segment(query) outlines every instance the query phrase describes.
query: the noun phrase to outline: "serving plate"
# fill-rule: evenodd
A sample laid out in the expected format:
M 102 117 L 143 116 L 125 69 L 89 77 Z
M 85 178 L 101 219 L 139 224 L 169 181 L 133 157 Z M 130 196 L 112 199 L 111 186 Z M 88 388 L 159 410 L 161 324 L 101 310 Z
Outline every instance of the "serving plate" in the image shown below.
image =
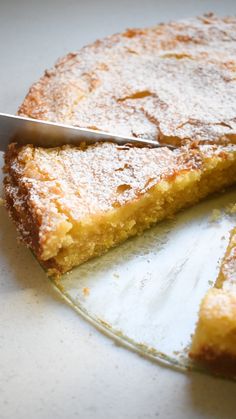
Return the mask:
M 235 203 L 236 195 L 235 187 L 226 192 L 211 197 L 197 205 L 178 214 L 174 217 L 157 225 L 138 237 L 129 240 L 100 257 L 85 263 L 64 276 L 55 284 L 66 300 L 81 314 L 98 328 L 123 345 L 153 360 L 181 370 L 202 369 L 188 359 L 188 349 L 197 319 L 199 305 L 203 296 L 216 279 L 221 259 L 226 249 L 231 228 L 235 225 L 235 215 L 230 213 L 230 206 Z

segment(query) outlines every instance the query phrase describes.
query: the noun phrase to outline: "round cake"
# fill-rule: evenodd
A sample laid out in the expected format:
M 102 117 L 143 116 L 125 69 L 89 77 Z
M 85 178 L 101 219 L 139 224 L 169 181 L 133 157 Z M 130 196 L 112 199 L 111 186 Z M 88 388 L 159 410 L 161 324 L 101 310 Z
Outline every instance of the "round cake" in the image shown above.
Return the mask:
M 19 110 L 20 115 L 113 132 L 121 135 L 156 139 L 161 142 L 178 144 L 191 140 L 214 142 L 236 139 L 236 18 L 218 18 L 212 15 L 208 15 L 199 18 L 159 25 L 148 29 L 136 29 L 128 30 L 123 33 L 111 36 L 83 48 L 79 52 L 71 53 L 59 60 L 51 70 L 47 70 L 42 78 L 33 85 Z

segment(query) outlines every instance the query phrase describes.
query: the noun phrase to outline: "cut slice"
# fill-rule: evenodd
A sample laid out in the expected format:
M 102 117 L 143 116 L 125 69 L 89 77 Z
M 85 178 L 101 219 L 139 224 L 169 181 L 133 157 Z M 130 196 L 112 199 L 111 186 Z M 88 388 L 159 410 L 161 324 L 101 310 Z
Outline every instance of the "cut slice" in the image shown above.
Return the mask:
M 157 149 L 122 147 L 111 144 L 102 144 L 91 147 L 78 148 L 69 146 L 52 149 L 35 148 L 31 146 L 20 147 L 12 144 L 6 156 L 6 170 L 5 186 L 7 206 L 24 242 L 31 247 L 39 260 L 50 274 L 58 275 L 87 260 L 102 253 L 131 236 L 139 233 L 153 224 L 171 215 L 182 208 L 193 204 L 209 194 L 236 181 L 236 146 L 215 146 L 203 145 L 198 148 L 181 147 L 173 152 L 166 148 Z
M 194 359 L 199 361 L 212 369 L 216 372 L 222 372 L 227 374 L 236 376 L 236 228 L 234 228 L 231 233 L 230 241 L 221 266 L 219 275 L 214 288 L 210 289 L 206 294 L 201 303 L 198 322 L 190 350 L 190 356 Z

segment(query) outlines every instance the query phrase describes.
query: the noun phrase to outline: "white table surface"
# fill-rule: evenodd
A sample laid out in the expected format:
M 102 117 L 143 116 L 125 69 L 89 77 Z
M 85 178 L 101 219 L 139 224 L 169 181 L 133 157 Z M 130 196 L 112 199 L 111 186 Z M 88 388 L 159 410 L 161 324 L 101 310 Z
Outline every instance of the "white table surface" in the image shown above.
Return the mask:
M 195 373 L 186 375 L 158 366 L 119 346 L 96 330 L 61 300 L 28 250 L 16 242 L 15 230 L 7 217 L 4 209 L 0 208 L 0 419 L 21 418 L 51 419 L 55 417 L 64 419 L 77 418 L 115 418 L 235 418 L 236 387 L 233 383 Z M 200 14 L 205 11 L 214 11 L 220 14 L 236 14 L 236 1 L 217 1 L 123 0 L 111 1 L 107 0 L 27 1 L 0 0 L 0 111 L 15 112 L 30 85 L 60 56 L 98 38 L 122 30 L 127 27 L 152 25 L 157 22 Z

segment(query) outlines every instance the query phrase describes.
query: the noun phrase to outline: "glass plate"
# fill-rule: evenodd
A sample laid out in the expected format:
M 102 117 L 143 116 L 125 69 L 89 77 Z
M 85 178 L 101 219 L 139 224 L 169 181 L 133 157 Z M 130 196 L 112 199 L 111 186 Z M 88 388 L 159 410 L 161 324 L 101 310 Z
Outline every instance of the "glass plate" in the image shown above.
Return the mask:
M 188 349 L 197 319 L 199 304 L 207 289 L 213 285 L 218 273 L 220 261 L 226 249 L 230 230 L 235 224 L 235 216 L 229 214 L 228 208 L 236 199 L 235 189 L 231 189 L 227 193 L 215 196 L 195 206 L 180 213 L 173 218 L 159 224 L 138 237 L 131 239 L 100 257 L 87 262 L 63 277 L 56 285 L 68 302 L 81 314 L 101 330 L 124 345 L 155 361 L 161 362 L 181 370 L 198 369 L 188 358 Z

